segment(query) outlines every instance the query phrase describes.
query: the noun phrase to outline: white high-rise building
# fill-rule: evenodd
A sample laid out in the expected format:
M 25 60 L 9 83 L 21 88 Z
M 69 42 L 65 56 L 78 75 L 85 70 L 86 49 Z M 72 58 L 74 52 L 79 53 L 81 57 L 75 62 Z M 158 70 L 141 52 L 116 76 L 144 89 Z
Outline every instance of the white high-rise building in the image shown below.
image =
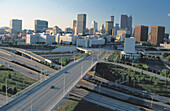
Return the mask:
M 98 31 L 98 23 L 94 21 L 92 21 L 91 27 L 95 29 L 95 31 Z
M 135 53 L 135 38 L 125 38 L 124 51 L 126 53 Z
M 11 32 L 22 32 L 22 20 L 15 19 L 11 19 L 10 22 L 10 26 Z

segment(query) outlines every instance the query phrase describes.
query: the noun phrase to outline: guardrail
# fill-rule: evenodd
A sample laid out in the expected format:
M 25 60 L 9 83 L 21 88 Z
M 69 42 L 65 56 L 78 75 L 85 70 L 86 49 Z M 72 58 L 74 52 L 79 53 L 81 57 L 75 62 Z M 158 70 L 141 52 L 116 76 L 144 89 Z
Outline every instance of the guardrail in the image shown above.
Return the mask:
M 22 95 L 34 87 L 35 87 L 47 79 L 49 78 L 42 78 L 42 79 L 37 82 L 36 82 L 23 90 L 12 96 L 11 95 L 11 99 L 7 102 L 9 102 L 18 97 Z M 74 61 L 70 63 L 61 69 L 60 69 L 57 71 L 52 73 L 49 77 L 54 76 L 52 75 L 56 74 L 61 71 L 75 63 L 80 61 L 84 59 L 86 57 L 84 57 L 80 59 L 75 61 L 74 63 Z
M 33 84 L 29 86 L 23 90 L 19 92 L 12 96 L 11 95 L 11 100 L 7 101 L 9 102 L 16 98 L 16 97 L 20 96 L 28 91 L 34 87 L 38 85 L 47 79 L 48 78 L 42 78 L 42 79 L 37 82 L 36 82 Z

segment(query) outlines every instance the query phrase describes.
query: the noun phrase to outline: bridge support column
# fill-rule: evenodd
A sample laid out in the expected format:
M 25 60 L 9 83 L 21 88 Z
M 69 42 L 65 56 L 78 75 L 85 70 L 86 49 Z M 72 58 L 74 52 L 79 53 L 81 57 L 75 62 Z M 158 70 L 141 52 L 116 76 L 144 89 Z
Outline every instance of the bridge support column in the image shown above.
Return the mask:
M 91 71 L 95 71 L 96 69 L 96 64 L 91 70 Z

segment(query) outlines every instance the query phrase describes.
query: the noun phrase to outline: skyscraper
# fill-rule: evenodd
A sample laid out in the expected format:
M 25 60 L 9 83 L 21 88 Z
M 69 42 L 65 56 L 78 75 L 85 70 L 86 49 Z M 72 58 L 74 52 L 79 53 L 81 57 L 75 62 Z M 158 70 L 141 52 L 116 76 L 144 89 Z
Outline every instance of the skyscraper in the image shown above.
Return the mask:
M 96 32 L 98 29 L 98 27 L 97 29 L 98 25 L 97 22 L 93 21 L 92 22 L 91 27 L 95 29 Z
M 105 30 L 104 25 L 103 23 L 100 29 L 100 31 L 101 35 L 105 35 Z
M 136 25 L 135 28 L 135 35 L 136 41 L 140 42 L 143 41 L 147 41 L 148 37 L 148 26 L 140 25 Z
M 121 29 L 127 29 L 128 27 L 128 16 L 126 15 L 121 15 Z
M 73 20 L 72 22 L 72 26 L 71 26 L 73 34 L 75 34 L 77 25 L 77 20 Z
M 131 36 L 132 34 L 132 17 L 131 14 L 128 18 L 128 29 L 130 33 Z
M 132 34 L 132 16 L 130 14 L 129 18 L 127 15 L 121 15 L 121 29 L 126 30 L 127 30 L 131 33 L 129 34 Z
M 106 35 L 112 35 L 113 22 L 111 21 L 106 21 L 106 25 L 105 29 L 106 31 Z
M 116 25 L 114 29 L 114 36 L 118 35 L 117 34 L 117 30 L 119 30 L 119 24 L 117 22 Z
M 150 41 L 151 45 L 158 46 L 159 46 L 162 41 L 163 43 L 165 31 L 165 27 L 159 26 L 151 26 L 151 36 Z
M 86 14 L 78 14 L 77 19 L 77 34 L 80 35 L 84 35 L 85 34 L 86 26 Z
M 48 21 L 40 20 L 35 20 L 34 24 L 35 26 L 35 30 L 33 30 L 37 33 L 42 33 L 44 31 L 46 31 L 44 30 L 48 28 Z
M 15 19 L 11 19 L 10 22 L 10 26 L 11 32 L 22 32 L 22 20 Z
M 110 18 L 113 23 L 113 28 L 114 26 L 114 16 L 110 16 Z
M 70 28 L 74 29 L 77 24 L 77 20 L 72 20 L 72 27 Z

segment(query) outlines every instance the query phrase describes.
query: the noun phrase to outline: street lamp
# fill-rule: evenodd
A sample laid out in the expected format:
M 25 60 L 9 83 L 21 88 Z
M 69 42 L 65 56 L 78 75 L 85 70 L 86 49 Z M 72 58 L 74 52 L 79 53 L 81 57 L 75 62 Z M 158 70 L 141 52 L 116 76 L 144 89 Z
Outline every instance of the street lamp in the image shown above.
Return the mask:
M 99 85 L 99 94 L 100 92 L 101 84 L 104 82 L 102 81 Z

